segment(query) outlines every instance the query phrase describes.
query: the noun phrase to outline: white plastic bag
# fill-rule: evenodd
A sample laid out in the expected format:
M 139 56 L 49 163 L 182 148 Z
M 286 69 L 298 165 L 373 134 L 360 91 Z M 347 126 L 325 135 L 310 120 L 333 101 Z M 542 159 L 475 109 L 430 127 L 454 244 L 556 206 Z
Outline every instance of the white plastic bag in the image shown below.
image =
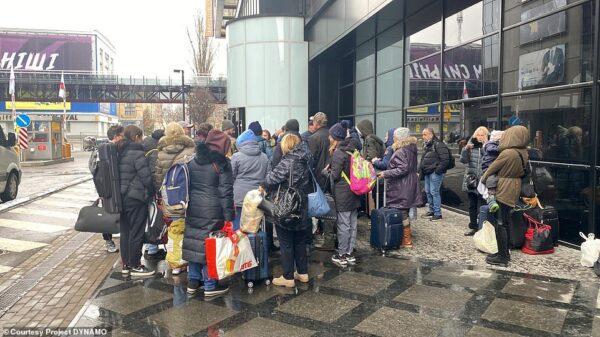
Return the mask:
M 585 267 L 593 267 L 595 263 L 598 259 L 600 254 L 600 240 L 595 238 L 594 233 L 589 233 L 587 237 L 580 231 L 580 235 L 585 241 L 581 245 L 581 265 Z
M 259 266 L 253 253 L 251 245 L 247 235 L 238 230 L 235 234 L 224 237 L 219 237 L 212 234 L 205 241 L 205 252 L 208 276 L 213 279 L 221 280 L 235 274 Z
M 264 215 L 264 212 L 257 207 L 263 201 L 263 197 L 259 190 L 250 190 L 244 198 L 242 209 L 240 222 L 240 226 L 243 232 L 248 233 L 256 233 L 260 228 L 261 223 Z
M 494 254 L 498 252 L 497 243 L 495 234 L 495 230 L 492 224 L 488 221 L 484 221 L 482 228 L 474 234 L 473 238 L 475 246 L 477 249 L 485 253 Z

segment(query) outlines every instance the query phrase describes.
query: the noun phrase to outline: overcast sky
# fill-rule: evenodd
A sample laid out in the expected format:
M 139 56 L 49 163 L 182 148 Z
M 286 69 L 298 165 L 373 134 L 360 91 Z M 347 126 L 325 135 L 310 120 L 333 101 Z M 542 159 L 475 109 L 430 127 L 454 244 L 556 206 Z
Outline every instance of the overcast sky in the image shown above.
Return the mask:
M 187 28 L 194 29 L 194 16 L 204 10 L 204 0 L 103 0 L 99 1 L 79 0 L 22 0 L 20 1 L 2 1 L 0 13 L 0 26 L 14 28 L 48 29 L 89 31 L 98 30 L 110 40 L 117 50 L 115 64 L 116 72 L 120 74 L 140 74 L 164 77 L 171 75 L 173 69 L 184 67 L 191 72 L 191 55 L 189 42 L 186 33 Z M 225 41 L 221 40 L 214 74 L 226 74 L 226 60 Z

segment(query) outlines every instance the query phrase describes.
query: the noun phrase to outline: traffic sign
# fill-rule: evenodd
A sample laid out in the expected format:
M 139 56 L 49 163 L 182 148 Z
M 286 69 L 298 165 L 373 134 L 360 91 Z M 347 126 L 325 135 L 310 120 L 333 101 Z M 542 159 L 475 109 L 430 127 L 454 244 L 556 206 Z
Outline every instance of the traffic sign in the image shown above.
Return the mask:
M 21 150 L 25 150 L 29 148 L 28 141 L 28 132 L 27 128 L 23 127 L 21 127 L 20 129 L 19 127 L 18 140 L 19 146 Z
M 31 118 L 26 114 L 21 114 L 16 117 L 16 123 L 18 127 L 23 128 L 27 128 L 31 123 Z

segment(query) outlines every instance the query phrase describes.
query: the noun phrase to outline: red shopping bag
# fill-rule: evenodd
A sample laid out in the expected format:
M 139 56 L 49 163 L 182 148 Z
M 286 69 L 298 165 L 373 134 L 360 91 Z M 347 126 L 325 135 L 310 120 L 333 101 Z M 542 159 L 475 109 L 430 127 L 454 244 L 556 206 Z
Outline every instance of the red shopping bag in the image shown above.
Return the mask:
M 240 231 L 234 232 L 231 222 L 226 224 L 221 231 L 211 233 L 209 237 L 205 239 L 205 252 L 208 275 L 211 279 L 220 280 L 235 274 L 258 266 L 247 235 Z
M 525 242 L 521 250 L 524 253 L 532 255 L 549 254 L 554 253 L 554 245 L 551 233 L 551 226 L 543 224 L 529 215 L 524 213 L 523 216 L 529 225 L 525 235 Z

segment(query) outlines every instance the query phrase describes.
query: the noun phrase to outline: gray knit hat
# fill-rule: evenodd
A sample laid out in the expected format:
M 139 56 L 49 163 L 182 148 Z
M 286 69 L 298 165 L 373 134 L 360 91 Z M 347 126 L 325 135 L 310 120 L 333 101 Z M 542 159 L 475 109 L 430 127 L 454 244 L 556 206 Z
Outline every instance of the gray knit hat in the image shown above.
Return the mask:
M 394 138 L 400 140 L 410 136 L 410 131 L 408 128 L 404 127 L 398 127 L 394 132 Z
M 221 131 L 229 130 L 230 129 L 235 129 L 235 125 L 232 121 L 228 120 L 223 120 L 221 127 Z

